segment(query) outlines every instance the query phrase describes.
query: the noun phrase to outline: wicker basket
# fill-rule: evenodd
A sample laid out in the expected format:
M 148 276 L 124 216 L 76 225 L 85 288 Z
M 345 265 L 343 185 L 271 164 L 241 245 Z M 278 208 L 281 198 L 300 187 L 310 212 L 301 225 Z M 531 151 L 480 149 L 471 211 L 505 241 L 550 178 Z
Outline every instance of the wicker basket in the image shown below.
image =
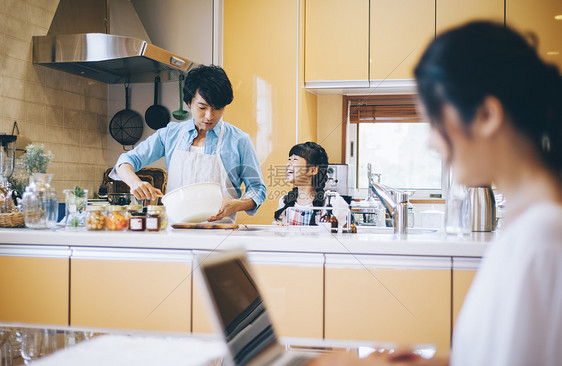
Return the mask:
M 0 227 L 23 227 L 24 225 L 24 216 L 23 212 L 13 212 L 11 213 L 0 213 Z

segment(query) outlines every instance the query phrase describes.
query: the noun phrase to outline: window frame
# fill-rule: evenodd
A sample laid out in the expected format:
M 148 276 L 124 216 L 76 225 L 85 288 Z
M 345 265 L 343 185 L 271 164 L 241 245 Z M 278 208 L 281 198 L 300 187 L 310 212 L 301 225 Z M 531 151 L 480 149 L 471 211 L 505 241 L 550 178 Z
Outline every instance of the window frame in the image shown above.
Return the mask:
M 367 197 L 368 193 L 366 188 L 358 188 L 357 181 L 358 183 L 359 170 L 357 169 L 359 160 L 358 151 L 358 127 L 360 123 L 374 123 L 372 122 L 351 122 L 350 118 L 352 106 L 360 104 L 386 106 L 390 105 L 403 106 L 411 111 L 411 107 L 416 108 L 417 100 L 416 94 L 393 94 L 389 95 L 343 95 L 342 118 L 344 122 L 342 132 L 342 154 L 348 167 L 349 174 L 348 181 L 349 193 L 355 199 L 363 199 Z M 426 203 L 443 203 L 450 179 L 450 169 L 442 158 L 441 175 L 441 189 L 420 189 L 410 188 L 416 192 L 409 199 Z M 406 118 L 412 118 L 412 122 L 422 122 L 416 111 L 416 117 L 410 115 Z M 397 121 L 392 123 L 405 123 Z

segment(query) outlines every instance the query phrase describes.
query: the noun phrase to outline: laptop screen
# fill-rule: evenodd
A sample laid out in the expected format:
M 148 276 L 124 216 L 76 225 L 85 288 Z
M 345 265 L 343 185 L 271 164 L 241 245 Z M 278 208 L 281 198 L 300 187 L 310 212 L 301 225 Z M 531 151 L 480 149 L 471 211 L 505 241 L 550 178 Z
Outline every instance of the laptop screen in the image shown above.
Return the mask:
M 238 256 L 208 264 L 201 265 L 201 269 L 206 281 L 211 298 L 214 303 L 222 330 L 233 358 L 236 365 L 244 365 L 269 345 L 276 340 L 271 322 L 256 284 L 248 269 L 248 264 L 245 256 Z

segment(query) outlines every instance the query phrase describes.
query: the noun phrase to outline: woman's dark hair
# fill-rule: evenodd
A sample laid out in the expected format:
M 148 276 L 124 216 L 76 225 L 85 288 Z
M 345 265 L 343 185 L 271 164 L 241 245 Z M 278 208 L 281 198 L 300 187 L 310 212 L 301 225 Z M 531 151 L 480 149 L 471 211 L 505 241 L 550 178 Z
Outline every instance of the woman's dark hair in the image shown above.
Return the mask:
M 465 126 L 469 125 L 474 118 L 478 109 L 486 97 L 493 96 L 497 98 L 510 118 L 515 128 L 528 137 L 542 154 L 544 159 L 558 173 L 562 168 L 562 81 L 557 67 L 547 64 L 540 59 L 535 49 L 519 34 L 505 26 L 488 22 L 473 22 L 447 32 L 437 37 L 425 51 L 415 70 L 420 98 L 425 107 L 433 126 L 438 129 L 451 148 L 451 142 L 444 131 L 442 115 L 443 105 L 450 104 L 457 109 Z
M 324 193 L 324 189 L 327 179 L 328 156 L 324 148 L 319 144 L 312 142 L 308 142 L 294 145 L 289 152 L 289 157 L 296 155 L 306 160 L 307 164 L 307 168 L 312 167 L 318 167 L 318 173 L 312 177 L 312 186 L 316 189 L 313 205 L 317 207 L 324 206 L 325 197 Z M 287 193 L 284 198 L 284 206 L 275 212 L 274 216 L 277 221 L 280 216 L 288 207 L 292 207 L 295 205 L 298 195 L 298 188 L 294 186 L 293 190 Z M 313 214 L 309 225 L 316 225 L 315 218 Z
M 197 91 L 209 105 L 216 109 L 221 109 L 232 102 L 233 98 L 233 92 L 231 84 L 225 72 L 221 67 L 213 65 L 208 66 L 202 65 L 188 72 L 183 89 L 185 103 L 190 104 Z

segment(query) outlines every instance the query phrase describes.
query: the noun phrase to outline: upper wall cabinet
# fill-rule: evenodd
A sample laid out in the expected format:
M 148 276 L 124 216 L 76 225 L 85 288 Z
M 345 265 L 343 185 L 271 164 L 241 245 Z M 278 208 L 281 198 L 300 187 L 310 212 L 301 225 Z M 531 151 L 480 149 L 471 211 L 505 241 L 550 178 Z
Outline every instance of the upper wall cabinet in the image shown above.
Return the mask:
M 305 78 L 308 87 L 311 82 L 330 80 L 346 86 L 363 87 L 368 87 L 369 71 L 369 0 L 306 0 L 305 43 Z
M 529 32 L 533 33 L 538 39 L 538 52 L 541 58 L 546 61 L 557 65 L 562 75 L 562 19 L 557 19 L 554 17 L 562 18 L 562 1 L 558 0 L 544 0 L 533 2 L 526 0 L 507 0 L 506 5 L 506 22 L 507 24 L 524 33 Z
M 437 16 L 436 23 L 436 29 L 437 35 L 444 31 L 453 27 L 461 25 L 470 21 L 481 20 L 485 20 L 494 21 L 500 23 L 504 23 L 504 0 L 437 0 L 436 11 Z M 522 3 L 527 0 L 521 0 Z
M 370 29 L 370 80 L 414 78 L 413 70 L 426 46 L 435 37 L 435 11 L 434 0 L 371 0 L 370 12 L 371 16 Z

